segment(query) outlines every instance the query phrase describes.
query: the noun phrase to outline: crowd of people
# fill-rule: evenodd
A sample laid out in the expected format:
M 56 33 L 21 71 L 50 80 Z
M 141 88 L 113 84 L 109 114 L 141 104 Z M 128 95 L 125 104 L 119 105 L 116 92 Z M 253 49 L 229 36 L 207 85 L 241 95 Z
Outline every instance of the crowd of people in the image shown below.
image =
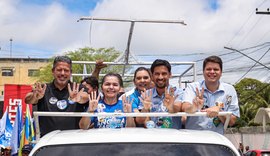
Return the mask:
M 64 117 L 40 117 L 39 121 L 40 126 L 41 137 L 54 130 L 101 128 L 143 127 L 168 128 L 180 129 L 184 127 L 187 129 L 204 130 L 209 130 L 224 134 L 223 125 L 225 121 L 225 117 L 217 115 L 220 111 L 232 112 L 229 123 L 230 126 L 234 125 L 236 119 L 240 116 L 237 95 L 233 86 L 220 81 L 222 74 L 223 67 L 221 58 L 217 56 L 211 56 L 206 58 L 203 63 L 203 72 L 204 80 L 191 83 L 184 89 L 171 85 L 169 81 L 172 76 L 171 65 L 167 60 L 157 59 L 153 62 L 150 68 L 140 67 L 136 69 L 133 80 L 135 88 L 122 94 L 124 87 L 122 77 L 116 73 L 108 73 L 101 79 L 101 83 L 99 88 L 99 72 L 106 66 L 101 60 L 97 61 L 95 69 L 91 76 L 83 79 L 80 84 L 75 82 L 71 82 L 70 79 L 72 72 L 72 60 L 66 56 L 57 56 L 54 61 L 52 70 L 52 74 L 55 79 L 51 82 L 46 84 L 36 83 L 33 90 L 26 95 L 25 102 L 29 104 L 37 104 L 38 111 L 55 112 L 89 112 L 93 113 L 106 112 L 123 112 L 127 113 L 136 112 L 166 112 L 170 113 L 183 112 L 189 113 L 202 112 L 206 112 L 207 116 L 190 116 L 186 118 L 176 117 L 81 117 L 68 118 Z

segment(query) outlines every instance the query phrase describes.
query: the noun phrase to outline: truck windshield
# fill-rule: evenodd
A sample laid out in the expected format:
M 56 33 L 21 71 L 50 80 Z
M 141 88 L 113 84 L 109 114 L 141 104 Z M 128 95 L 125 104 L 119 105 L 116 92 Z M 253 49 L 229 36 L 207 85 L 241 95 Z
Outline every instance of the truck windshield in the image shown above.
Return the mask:
M 83 144 L 62 145 L 48 146 L 42 147 L 33 154 L 35 156 L 48 156 L 52 155 L 57 156 L 137 156 L 141 155 L 154 156 L 164 155 L 169 156 L 215 156 L 219 155 L 226 156 L 235 156 L 236 154 L 229 148 L 225 146 L 220 145 L 204 144 L 192 144 L 162 143 L 147 143 L 105 143 Z

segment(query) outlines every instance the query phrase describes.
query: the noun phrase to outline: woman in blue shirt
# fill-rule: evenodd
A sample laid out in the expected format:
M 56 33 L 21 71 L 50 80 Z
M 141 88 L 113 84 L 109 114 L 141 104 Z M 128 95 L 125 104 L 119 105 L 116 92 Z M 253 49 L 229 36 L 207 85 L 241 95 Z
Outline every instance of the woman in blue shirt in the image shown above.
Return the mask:
M 96 92 L 92 92 L 89 96 L 89 106 L 87 109 L 88 112 L 107 112 L 114 113 L 112 112 L 123 113 L 121 112 L 127 113 L 131 112 L 131 105 L 129 101 L 125 100 L 123 102 L 117 98 L 117 96 L 119 92 L 121 87 L 122 79 L 120 75 L 119 74 L 109 73 L 104 76 L 102 80 L 101 89 L 103 93 L 103 99 L 99 100 L 100 96 L 96 97 Z M 94 127 L 97 128 L 116 128 L 129 127 L 133 127 L 135 126 L 134 119 L 131 117 L 115 117 L 111 116 L 106 117 L 102 116 L 104 117 L 93 117 L 91 118 L 87 117 L 83 117 L 80 121 L 79 125 L 81 129 L 88 129 L 92 122 L 93 124 L 94 122 Z M 125 97 L 124 95 L 123 98 Z

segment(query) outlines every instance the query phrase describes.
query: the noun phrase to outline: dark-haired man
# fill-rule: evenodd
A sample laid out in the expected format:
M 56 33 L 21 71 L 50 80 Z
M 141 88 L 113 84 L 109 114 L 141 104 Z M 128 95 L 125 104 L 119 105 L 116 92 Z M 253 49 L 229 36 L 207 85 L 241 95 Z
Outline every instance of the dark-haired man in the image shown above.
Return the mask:
M 172 76 L 171 71 L 171 66 L 170 64 L 167 60 L 157 59 L 152 63 L 151 67 L 152 79 L 155 84 L 155 87 L 148 91 L 145 91 L 141 96 L 141 102 L 139 107 L 142 108 L 141 112 L 167 112 L 172 113 L 180 111 L 182 103 L 183 94 L 183 90 L 181 88 L 177 88 L 169 84 L 169 80 Z M 173 128 L 180 129 L 181 127 L 181 117 L 151 117 L 149 121 L 146 121 L 149 119 L 141 118 L 136 118 L 136 122 L 139 124 L 143 124 L 145 122 L 146 126 L 146 128 L 149 122 L 151 122 L 155 124 L 150 126 L 152 127 L 161 128 Z
M 185 90 L 183 103 L 182 110 L 188 113 L 193 113 L 197 111 L 202 111 L 207 112 L 207 117 L 203 116 L 193 116 L 187 118 L 185 127 L 188 129 L 207 130 L 211 130 L 223 134 L 224 132 L 224 127 L 223 125 L 225 121 L 225 116 L 218 116 L 219 111 L 223 111 L 232 112 L 229 123 L 230 126 L 234 125 L 237 117 L 240 117 L 237 94 L 233 86 L 229 84 L 221 82 L 220 81 L 222 74 L 222 60 L 217 56 L 210 56 L 205 59 L 203 63 L 203 72 L 204 80 L 197 82 L 192 83 L 188 85 L 188 86 Z
M 99 84 L 98 79 L 94 76 L 90 76 L 85 78 L 81 81 L 81 84 L 87 88 L 88 90 L 88 94 L 89 94 L 94 91 L 96 91 L 98 94 Z
M 79 86 L 79 84 L 70 82 L 70 79 L 72 71 L 72 62 L 70 58 L 66 56 L 57 56 L 54 60 L 53 64 L 52 73 L 54 78 L 53 82 L 46 84 L 36 83 L 34 88 L 32 92 L 28 93 L 25 98 L 25 102 L 29 104 L 37 104 L 37 111 L 54 112 L 83 112 L 84 110 L 83 104 L 85 104 L 88 100 L 88 96 L 84 89 Z M 39 121 L 41 136 L 42 136 L 54 130 L 58 130 L 75 129 L 79 128 L 79 119 L 74 117 L 40 117 Z

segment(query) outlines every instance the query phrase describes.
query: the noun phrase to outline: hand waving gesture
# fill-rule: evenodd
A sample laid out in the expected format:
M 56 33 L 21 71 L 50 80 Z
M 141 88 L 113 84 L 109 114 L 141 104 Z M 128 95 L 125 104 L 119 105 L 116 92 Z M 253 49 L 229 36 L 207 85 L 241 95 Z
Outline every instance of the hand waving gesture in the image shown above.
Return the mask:
M 41 84 L 40 82 L 36 82 L 38 83 L 35 83 L 35 88 L 33 90 L 33 95 L 36 99 L 40 100 L 39 99 L 43 98 L 46 90 L 46 86 L 47 88 L 46 84 Z
M 203 86 L 201 91 L 199 91 L 199 90 L 196 86 L 196 96 L 193 100 L 193 105 L 195 106 L 197 110 L 201 110 L 204 104 L 203 93 L 204 95 L 204 88 Z
M 147 93 L 146 89 L 143 89 L 145 90 L 141 92 L 141 97 L 139 97 L 140 100 L 143 104 L 144 109 L 148 111 L 150 111 L 152 106 L 152 89 L 149 89 Z
M 124 112 L 127 113 L 131 113 L 132 111 L 132 104 L 134 100 L 133 98 L 131 101 L 130 96 L 126 97 L 125 93 L 122 97 L 123 109 Z
M 94 112 L 97 108 L 100 97 L 100 95 L 97 96 L 99 97 L 96 96 L 97 92 L 96 91 L 92 91 L 89 95 L 89 106 L 88 111 L 90 112 Z M 91 93 L 91 97 L 90 95 Z
M 171 87 L 169 90 L 169 92 L 166 86 L 165 88 L 165 96 L 163 102 L 164 106 L 170 111 L 168 112 L 174 112 L 173 105 L 174 107 L 174 103 L 175 99 L 179 96 L 174 96 L 174 88 Z
M 82 88 L 79 92 L 79 84 L 74 82 L 72 87 L 73 87 L 71 91 L 71 87 L 69 82 L 68 84 L 68 89 L 69 95 L 69 99 L 74 102 L 78 102 L 80 101 L 82 97 L 81 98 L 81 94 L 84 90 L 84 88 Z

